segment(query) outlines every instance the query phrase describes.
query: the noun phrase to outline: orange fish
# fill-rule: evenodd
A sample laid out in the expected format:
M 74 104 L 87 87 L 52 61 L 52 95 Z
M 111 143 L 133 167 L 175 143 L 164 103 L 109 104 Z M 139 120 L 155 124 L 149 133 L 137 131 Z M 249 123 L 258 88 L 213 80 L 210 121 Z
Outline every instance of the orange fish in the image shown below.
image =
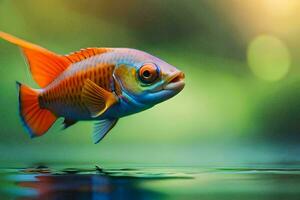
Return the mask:
M 19 46 L 27 59 L 32 76 L 41 89 L 33 89 L 27 86 L 17 82 L 19 90 L 19 110 L 21 119 L 24 125 L 31 137 L 40 136 L 47 132 L 47 131 L 59 117 L 64 117 L 64 129 L 79 121 L 86 120 L 90 120 L 95 121 L 93 136 L 94 143 L 98 143 L 114 126 L 117 122 L 119 118 L 142 111 L 151 107 L 174 96 L 182 90 L 184 86 L 184 74 L 173 66 L 152 55 L 145 52 L 134 49 L 124 48 L 88 48 L 66 55 L 59 55 L 41 47 L 30 43 L 0 31 L 0 37 L 10 42 Z

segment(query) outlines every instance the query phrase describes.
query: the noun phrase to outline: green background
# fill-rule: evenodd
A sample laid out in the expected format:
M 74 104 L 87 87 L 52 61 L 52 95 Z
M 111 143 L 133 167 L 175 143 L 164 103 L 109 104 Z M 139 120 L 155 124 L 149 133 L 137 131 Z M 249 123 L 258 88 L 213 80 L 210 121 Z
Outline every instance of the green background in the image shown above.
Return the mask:
M 9 165 L 13 163 L 60 162 L 148 164 L 158 165 L 198 165 L 244 163 L 284 162 L 299 161 L 300 103 L 300 18 L 299 14 L 300 2 L 295 0 L 275 1 L 200 0 L 174 1 L 173 0 L 81 1 L 54 0 L 50 1 L 28 0 L 20 1 L 0 0 L 0 30 L 17 36 L 61 54 L 65 54 L 87 47 L 126 47 L 140 49 L 161 58 L 185 72 L 186 78 L 186 86 L 182 92 L 173 98 L 146 111 L 121 119 L 113 130 L 99 144 L 94 145 L 91 139 L 92 122 L 81 122 L 64 131 L 60 131 L 60 119 L 44 137 L 30 139 L 22 126 L 18 116 L 18 101 L 15 80 L 37 87 L 30 75 L 22 55 L 17 47 L 2 40 L 0 42 L 0 128 L 0 165 Z

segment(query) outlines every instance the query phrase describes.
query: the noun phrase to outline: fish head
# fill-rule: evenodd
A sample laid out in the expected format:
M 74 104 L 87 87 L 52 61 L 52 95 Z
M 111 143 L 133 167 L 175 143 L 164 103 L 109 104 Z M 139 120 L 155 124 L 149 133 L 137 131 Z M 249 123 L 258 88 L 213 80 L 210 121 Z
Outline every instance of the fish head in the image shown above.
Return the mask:
M 185 84 L 184 79 L 184 73 L 175 67 L 160 59 L 147 53 L 141 51 L 135 50 L 131 50 L 134 52 L 126 52 L 129 54 L 128 59 L 122 59 L 117 65 L 114 72 L 114 76 L 120 85 L 123 93 L 129 96 L 135 101 L 141 104 L 151 106 L 166 100 L 174 96 L 180 92 L 184 88 Z

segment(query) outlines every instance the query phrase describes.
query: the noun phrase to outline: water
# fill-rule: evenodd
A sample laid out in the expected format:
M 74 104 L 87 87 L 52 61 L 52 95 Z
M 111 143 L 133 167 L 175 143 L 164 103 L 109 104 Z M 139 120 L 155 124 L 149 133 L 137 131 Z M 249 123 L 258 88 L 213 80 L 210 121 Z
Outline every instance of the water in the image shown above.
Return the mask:
M 210 167 L 152 167 L 126 168 L 120 169 L 112 167 L 103 169 L 99 166 L 88 165 L 76 166 L 76 168 L 64 168 L 64 166 L 47 166 L 43 164 L 39 164 L 34 166 L 23 168 L 2 168 L 0 171 L 0 199 L 90 199 L 223 199 L 273 199 L 300 199 L 300 169 L 297 164 L 292 164 L 281 166 L 276 164 L 262 165 L 253 165 L 249 168 L 241 167 L 237 168 L 231 167 L 218 168 Z

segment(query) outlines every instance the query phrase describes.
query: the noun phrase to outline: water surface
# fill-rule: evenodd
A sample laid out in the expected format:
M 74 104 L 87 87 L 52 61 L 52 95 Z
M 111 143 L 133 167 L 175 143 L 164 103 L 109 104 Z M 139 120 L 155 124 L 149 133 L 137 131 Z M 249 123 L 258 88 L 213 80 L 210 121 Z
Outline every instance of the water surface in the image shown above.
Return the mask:
M 300 199 L 300 167 L 295 164 L 281 166 L 277 164 L 263 165 L 253 165 L 250 167 L 241 167 L 237 168 L 231 167 L 218 168 L 210 167 L 151 167 L 129 168 L 101 168 L 101 166 L 89 165 L 76 166 L 76 168 L 66 168 L 63 166 L 49 166 L 42 164 L 39 164 L 24 168 L 2 168 L 0 171 L 0 184 L 1 188 L 0 193 L 1 199 L 242 199 Z

